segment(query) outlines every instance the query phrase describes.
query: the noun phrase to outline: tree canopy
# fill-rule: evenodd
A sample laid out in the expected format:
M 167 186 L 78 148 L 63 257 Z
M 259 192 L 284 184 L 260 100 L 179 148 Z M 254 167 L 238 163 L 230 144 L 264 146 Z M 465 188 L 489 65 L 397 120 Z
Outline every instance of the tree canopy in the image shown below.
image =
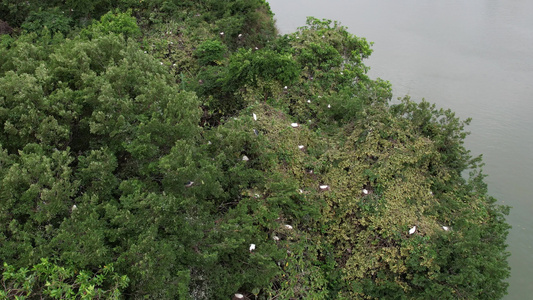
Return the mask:
M 505 241 L 509 228 L 504 218 L 510 208 L 500 205 L 486 192 L 481 157 L 472 157 L 463 144 L 468 123 L 424 100 L 414 101 L 406 97 L 399 104 L 391 105 L 392 87 L 386 80 L 369 78 L 364 60 L 372 54 L 371 43 L 352 34 L 337 22 L 308 18 L 306 25 L 288 35 L 278 35 L 268 4 L 262 0 L 208 1 L 92 1 L 90 6 L 73 1 L 0 1 L 0 11 L 15 31 L 0 37 L 0 258 L 2 262 L 1 297 L 23 299 L 230 299 L 239 293 L 245 299 L 497 299 L 506 294 L 509 271 Z

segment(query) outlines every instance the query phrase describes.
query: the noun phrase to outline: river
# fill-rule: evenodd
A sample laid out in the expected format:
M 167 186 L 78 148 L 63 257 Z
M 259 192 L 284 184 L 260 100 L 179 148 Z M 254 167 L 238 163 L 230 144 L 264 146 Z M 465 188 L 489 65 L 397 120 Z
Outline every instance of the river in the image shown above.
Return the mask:
M 379 77 L 391 82 L 395 97 L 410 95 L 413 100 L 425 99 L 444 108 L 451 108 L 461 118 L 473 117 L 473 121 L 467 130 L 471 132 L 465 143 L 474 155 L 483 154 L 489 192 L 502 203 L 513 207 L 507 219 L 512 228 L 508 237 L 511 273 L 508 295 L 503 299 L 533 299 L 533 202 L 531 198 L 533 194 L 533 82 L 533 0 L 471 0 L 467 1 L 451 0 L 444 1 L 402 0 L 270 0 L 270 4 L 281 32 L 288 33 L 305 24 L 306 16 L 338 20 L 354 34 L 374 43 L 374 52 L 366 64 L 371 67 L 370 76 L 374 78 Z

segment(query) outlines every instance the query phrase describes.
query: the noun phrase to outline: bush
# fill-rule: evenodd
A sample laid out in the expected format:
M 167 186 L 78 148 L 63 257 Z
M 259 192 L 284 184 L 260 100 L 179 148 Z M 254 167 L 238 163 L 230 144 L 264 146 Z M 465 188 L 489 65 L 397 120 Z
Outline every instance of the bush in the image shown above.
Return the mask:
M 72 18 L 65 15 L 58 7 L 42 10 L 40 7 L 38 11 L 31 12 L 25 22 L 20 27 L 30 32 L 35 32 L 40 33 L 44 27 L 48 28 L 52 33 L 58 32 L 63 33 L 61 34 L 66 35 L 71 29 L 73 22 Z
M 227 51 L 227 47 L 219 41 L 215 40 L 207 41 L 200 44 L 195 52 L 195 56 L 196 56 L 200 65 L 208 65 L 213 64 L 217 65 L 221 64 Z

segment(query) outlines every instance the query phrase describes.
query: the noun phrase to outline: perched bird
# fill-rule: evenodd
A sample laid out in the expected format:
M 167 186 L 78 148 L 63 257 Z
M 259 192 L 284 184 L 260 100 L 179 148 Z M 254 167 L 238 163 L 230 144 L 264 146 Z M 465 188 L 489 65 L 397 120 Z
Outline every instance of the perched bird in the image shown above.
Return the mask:
M 73 211 L 77 210 L 77 206 L 75 205 L 73 205 L 71 209 L 71 211 Z
M 362 193 L 366 195 L 370 192 L 366 189 L 363 189 L 362 192 Z
M 242 36 L 244 35 L 240 34 L 239 33 L 238 38 L 242 38 Z
M 321 185 L 319 186 L 320 190 L 325 191 L 330 189 L 329 185 Z
M 291 127 L 295 128 L 299 127 L 299 124 L 297 123 L 291 123 Z
M 243 295 L 239 293 L 235 293 L 233 297 L 233 299 L 237 300 L 238 299 L 244 299 L 244 295 Z
M 257 121 L 257 117 L 255 113 L 253 113 L 253 117 L 255 121 Z
M 245 154 L 242 159 L 244 161 L 249 161 L 249 159 Z
M 288 224 L 284 225 L 285 228 L 291 230 L 294 228 L 290 225 L 286 225 Z
M 328 104 L 328 108 L 331 108 L 331 106 L 332 105 Z
M 189 182 L 185 184 L 185 188 L 186 186 L 187 188 L 193 186 L 194 182 L 193 181 L 189 181 Z
M 311 100 L 309 99 L 308 98 L 307 103 L 311 103 Z
M 416 226 L 412 226 L 414 227 L 410 228 L 409 233 L 410 235 L 414 234 L 417 228 Z
M 224 32 L 220 32 L 220 36 L 224 36 Z
M 278 241 L 281 239 L 277 236 L 273 236 L 273 240 Z
M 255 244 L 250 244 L 249 250 L 251 253 L 254 249 L 255 251 L 256 245 Z
M 447 226 L 442 226 L 442 229 L 446 231 L 449 231 L 450 228 Z
M 298 147 L 300 150 L 304 150 L 305 148 L 305 146 L 304 145 L 299 145 Z
M 303 194 L 304 191 L 301 189 L 299 189 L 299 193 L 302 194 Z

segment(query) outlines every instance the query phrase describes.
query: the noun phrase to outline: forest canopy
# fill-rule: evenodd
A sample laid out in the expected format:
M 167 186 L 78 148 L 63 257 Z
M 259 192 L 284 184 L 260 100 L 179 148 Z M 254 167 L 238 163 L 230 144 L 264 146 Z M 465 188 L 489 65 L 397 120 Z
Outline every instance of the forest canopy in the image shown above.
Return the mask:
M 386 80 L 369 78 L 364 60 L 372 54 L 371 43 L 335 22 L 310 17 L 294 34 L 278 34 L 268 3 L 262 0 L 150 1 L 36 1 L 0 1 L 1 33 L 0 38 L 0 257 L 2 271 L 0 296 L 9 299 L 500 299 L 506 294 L 509 271 L 506 246 L 508 207 L 499 205 L 486 191 L 481 157 L 472 157 L 464 145 L 468 120 L 459 120 L 451 110 L 440 109 L 424 100 L 414 101 L 406 97 L 391 105 L 392 87 Z

